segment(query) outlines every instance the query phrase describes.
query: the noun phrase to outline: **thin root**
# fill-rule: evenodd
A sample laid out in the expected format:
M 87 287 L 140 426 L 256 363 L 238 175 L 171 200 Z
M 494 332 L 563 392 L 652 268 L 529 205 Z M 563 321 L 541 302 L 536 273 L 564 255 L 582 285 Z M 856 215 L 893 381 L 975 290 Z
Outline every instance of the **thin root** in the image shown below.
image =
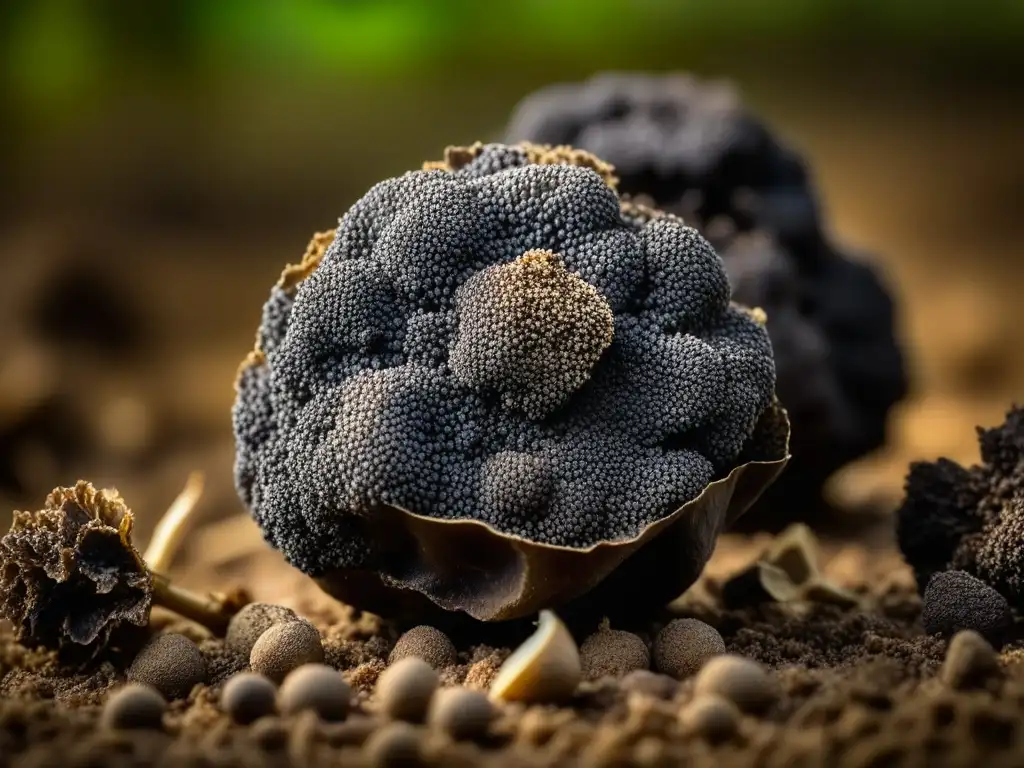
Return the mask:
M 183 489 L 169 507 L 157 524 L 149 544 L 143 554 L 143 558 L 151 570 L 157 573 L 164 573 L 168 571 L 188 531 L 188 523 L 203 492 L 204 478 L 201 472 L 196 471 L 190 474 Z

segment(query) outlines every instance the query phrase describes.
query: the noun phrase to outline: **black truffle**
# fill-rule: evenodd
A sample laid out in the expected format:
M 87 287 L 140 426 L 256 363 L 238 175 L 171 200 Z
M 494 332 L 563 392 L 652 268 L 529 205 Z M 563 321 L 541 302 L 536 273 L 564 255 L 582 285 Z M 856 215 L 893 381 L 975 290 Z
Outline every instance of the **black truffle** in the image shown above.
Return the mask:
M 207 676 L 206 662 L 196 643 L 183 635 L 175 633 L 164 633 L 156 636 L 141 649 L 127 671 L 127 680 L 151 686 L 169 699 L 178 699 L 187 697 L 195 685 L 206 682 Z
M 77 648 L 91 655 L 107 645 L 118 630 L 143 627 L 148 624 L 153 585 L 149 571 L 131 542 L 132 514 L 115 490 L 97 490 L 90 484 L 80 480 L 74 487 L 57 488 L 48 496 L 43 509 L 36 512 L 15 512 L 12 528 L 0 540 L 0 613 L 14 624 L 20 643 L 73 652 Z
M 1006 599 L 997 591 L 978 579 L 961 571 L 938 572 L 932 576 L 924 592 L 922 620 L 926 632 L 950 636 L 961 630 L 974 630 L 991 642 L 998 643 L 1012 620 L 1011 609 Z
M 273 681 L 279 683 L 292 671 L 304 665 L 322 662 L 324 658 L 322 641 L 318 630 L 309 621 L 299 619 L 271 625 L 259 638 L 253 646 L 250 656 L 250 665 L 253 671 L 266 676 Z
M 453 644 L 446 634 L 432 626 L 416 626 L 402 634 L 398 639 L 389 655 L 388 662 L 394 664 L 403 658 L 414 657 L 422 659 L 435 669 L 440 670 L 457 663 L 457 653 Z
M 1024 557 L 1021 553 L 1021 534 L 1024 530 L 1024 411 L 1014 405 L 1000 427 L 978 430 L 982 462 L 967 469 L 945 458 L 933 463 L 921 462 L 912 465 L 907 478 L 905 499 L 897 511 L 897 539 L 904 557 L 914 570 L 920 590 L 924 591 L 935 572 L 958 569 L 978 578 L 1001 593 L 1015 610 L 1024 610 Z
M 329 247 L 311 248 L 302 264 L 286 272 L 266 303 L 256 349 L 240 370 L 234 413 L 237 486 L 268 539 L 298 568 L 315 576 L 380 573 L 386 585 L 423 593 L 485 619 L 511 608 L 454 597 L 446 580 L 420 574 L 416 547 L 402 546 L 401 532 L 385 516 L 394 509 L 435 521 L 479 520 L 500 536 L 581 550 L 598 542 L 629 540 L 695 498 L 714 479 L 730 472 L 773 400 L 775 376 L 768 334 L 752 313 L 732 304 L 722 261 L 704 238 L 673 215 L 628 218 L 597 162 L 542 165 L 536 149 L 495 144 L 452 151 L 445 169 L 415 171 L 377 184 L 344 215 Z M 368 589 L 346 597 L 368 607 Z M 536 606 L 516 603 L 524 616 Z
M 278 703 L 281 713 L 285 715 L 295 714 L 305 710 L 313 710 L 322 720 L 333 721 L 345 720 L 351 706 L 352 692 L 351 688 L 338 671 L 329 666 L 317 663 L 310 663 L 297 668 L 284 679 L 278 694 Z
M 164 714 L 167 704 L 162 695 L 155 689 L 149 685 L 130 683 L 110 695 L 104 704 L 101 716 L 101 724 L 108 729 L 161 729 Z
M 237 723 L 245 725 L 274 712 L 277 689 L 271 680 L 262 675 L 250 672 L 241 672 L 232 676 L 224 685 L 220 698 L 221 708 Z
M 671 621 L 656 636 L 653 647 L 653 658 L 655 667 L 658 671 L 680 680 L 688 678 L 696 673 L 712 658 L 726 652 L 724 641 L 718 631 L 709 625 L 696 619 L 685 618 Z

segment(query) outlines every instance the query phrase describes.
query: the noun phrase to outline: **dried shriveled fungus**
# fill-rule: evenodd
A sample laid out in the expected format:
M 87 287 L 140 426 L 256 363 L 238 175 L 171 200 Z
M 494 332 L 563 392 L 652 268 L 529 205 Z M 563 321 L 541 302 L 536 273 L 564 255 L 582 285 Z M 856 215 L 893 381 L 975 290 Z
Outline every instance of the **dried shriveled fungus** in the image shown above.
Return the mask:
M 603 613 L 645 608 L 634 585 L 642 583 L 648 604 L 666 603 L 692 583 L 706 561 L 718 532 L 748 506 L 781 469 L 787 454 L 788 422 L 774 395 L 775 372 L 763 314 L 733 304 L 721 260 L 705 239 L 675 216 L 621 204 L 605 163 L 573 149 L 477 144 L 448 150 L 445 161 L 377 184 L 345 214 L 333 236 L 317 235 L 300 265 L 287 269 L 265 305 L 256 348 L 240 369 L 234 413 L 237 489 L 271 544 L 334 595 L 360 608 L 407 618 L 457 611 L 485 621 L 520 618 L 585 597 L 601 603 Z
M 527 96 L 517 107 L 506 130 L 506 140 L 571 145 L 592 152 L 611 164 L 620 193 L 679 215 L 707 238 L 723 257 L 736 301 L 766 309 L 778 373 L 777 388 L 794 424 L 793 463 L 745 524 L 779 525 L 789 510 L 812 510 L 824 479 L 840 466 L 882 444 L 887 410 L 906 393 L 904 363 L 894 337 L 894 306 L 880 278 L 868 263 L 831 244 L 823 232 L 817 197 L 804 160 L 748 109 L 730 83 L 703 81 L 686 74 L 602 73 L 585 82 L 550 85 Z
M 906 496 L 897 513 L 897 538 L 904 557 L 914 570 L 920 591 L 924 591 L 935 573 L 951 570 L 962 571 L 981 580 L 1003 595 L 1016 611 L 1024 610 L 1024 434 L 1024 410 L 1014 405 L 1002 425 L 989 429 L 978 428 L 981 463 L 967 469 L 947 459 L 912 464 L 906 480 Z M 949 611 L 963 610 L 950 605 Z
M 213 628 L 223 628 L 236 605 L 228 597 L 197 595 L 175 586 L 161 573 L 178 542 L 185 521 L 199 492 L 199 479 L 194 477 L 157 529 L 146 557 L 138 552 L 131 541 L 133 514 L 115 490 L 98 490 L 83 480 L 74 486 L 57 488 L 48 496 L 41 511 L 15 512 L 12 527 L 0 540 L 0 615 L 13 622 L 19 641 L 26 645 L 39 645 L 75 655 L 93 655 L 115 641 L 148 624 L 151 605 L 159 604 Z

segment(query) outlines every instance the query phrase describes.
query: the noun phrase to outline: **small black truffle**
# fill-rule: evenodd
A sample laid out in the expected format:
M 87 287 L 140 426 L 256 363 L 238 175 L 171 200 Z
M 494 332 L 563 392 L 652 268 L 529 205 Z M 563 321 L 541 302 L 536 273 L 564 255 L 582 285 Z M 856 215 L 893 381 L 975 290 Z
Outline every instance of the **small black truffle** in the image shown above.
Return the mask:
M 166 707 L 166 701 L 157 690 L 149 685 L 130 683 L 112 694 L 105 702 L 101 717 L 101 724 L 108 729 L 162 729 L 162 720 Z
M 243 725 L 248 724 L 262 717 L 274 713 L 277 689 L 272 681 L 262 675 L 250 672 L 242 672 L 232 676 L 224 686 L 220 699 L 221 707 L 235 722 Z
M 207 668 L 206 662 L 196 643 L 183 635 L 175 633 L 164 633 L 156 636 L 141 649 L 127 671 L 127 679 L 132 682 L 150 685 L 170 700 L 187 697 L 195 685 L 206 682 Z
M 998 643 L 1004 631 L 1012 622 L 1012 613 L 1008 601 L 997 591 L 980 580 L 962 571 L 945 571 L 934 574 L 929 581 L 923 596 L 922 620 L 926 633 L 950 636 L 961 630 L 967 629 L 974 630 L 991 642 Z
M 647 670 L 650 666 L 650 654 L 644 641 L 636 635 L 626 631 L 603 628 L 587 638 L 582 644 L 579 650 L 584 679 L 595 680 L 602 677 L 612 677 L 619 678 L 635 670 Z
M 404 658 L 411 657 L 416 657 L 424 660 L 434 668 L 439 670 L 455 664 L 457 660 L 457 653 L 453 644 L 446 634 L 431 626 L 421 625 L 412 628 L 401 635 L 396 642 L 389 656 L 389 664 L 393 664 Z
M 653 653 L 655 667 L 658 671 L 678 679 L 685 679 L 698 672 L 707 661 L 713 657 L 725 653 L 726 649 L 723 639 L 716 629 L 705 623 L 695 619 L 684 618 L 671 621 L 658 634 L 654 642 Z
M 313 710 L 322 720 L 333 721 L 345 720 L 349 711 L 352 695 L 351 687 L 345 681 L 337 670 L 322 664 L 313 663 L 302 666 L 290 673 L 284 680 L 278 693 L 278 703 L 281 713 L 285 715 L 295 714 L 305 710 Z

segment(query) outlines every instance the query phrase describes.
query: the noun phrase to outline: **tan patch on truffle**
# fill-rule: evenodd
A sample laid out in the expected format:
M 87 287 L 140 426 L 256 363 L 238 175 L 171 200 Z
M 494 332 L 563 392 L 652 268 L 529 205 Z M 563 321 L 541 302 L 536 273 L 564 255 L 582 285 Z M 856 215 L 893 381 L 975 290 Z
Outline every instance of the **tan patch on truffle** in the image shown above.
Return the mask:
M 567 145 L 557 145 L 537 144 L 525 141 L 510 145 L 523 151 L 531 164 L 542 165 L 569 165 L 589 168 L 597 173 L 611 189 L 616 189 L 619 180 L 614 171 L 614 166 L 606 162 L 589 152 Z M 428 161 L 423 164 L 423 170 L 457 171 L 472 162 L 483 150 L 485 144 L 479 141 L 469 146 L 449 146 L 445 148 L 444 161 Z
M 327 249 L 335 238 L 336 230 L 332 229 L 315 233 L 309 243 L 299 263 L 286 265 L 276 285 L 287 293 L 292 293 L 296 287 L 314 271 L 320 263 Z
M 288 294 L 293 294 L 298 285 L 310 275 L 319 265 L 327 249 L 335 237 L 336 229 L 331 229 L 315 233 L 308 244 L 306 250 L 298 263 L 286 265 L 282 272 L 276 285 Z M 266 356 L 259 344 L 259 330 L 253 348 L 241 363 L 236 373 L 235 382 L 236 393 L 239 381 L 243 372 L 251 368 L 263 365 L 266 361 Z

